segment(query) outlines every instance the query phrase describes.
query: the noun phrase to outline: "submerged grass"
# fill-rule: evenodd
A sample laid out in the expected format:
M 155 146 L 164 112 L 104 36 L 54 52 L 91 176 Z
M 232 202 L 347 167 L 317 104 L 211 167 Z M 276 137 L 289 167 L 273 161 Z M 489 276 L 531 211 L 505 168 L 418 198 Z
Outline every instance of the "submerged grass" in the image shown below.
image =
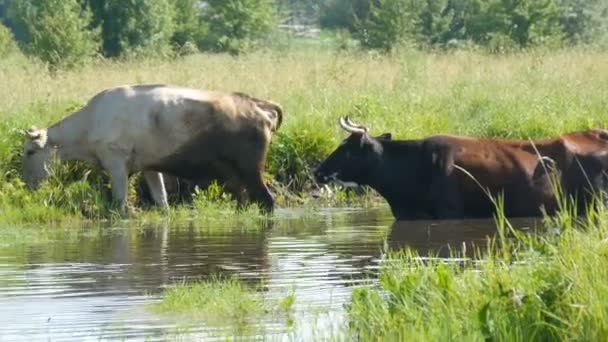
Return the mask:
M 233 333 L 241 335 L 263 332 L 264 321 L 279 316 L 283 318 L 287 327 L 293 324 L 291 316 L 295 295 L 291 293 L 281 300 L 271 300 L 261 295 L 256 288 L 251 287 L 235 277 L 223 278 L 213 274 L 205 281 L 187 284 L 183 283 L 174 285 L 165 291 L 161 302 L 154 304 L 153 310 L 162 315 L 170 315 L 184 321 L 183 327 L 187 328 L 202 323 L 209 327 L 216 327 L 218 331 L 224 333 L 228 330 Z
M 232 323 L 243 324 L 248 319 L 253 319 L 264 314 L 267 310 L 264 303 L 257 298 L 254 291 L 235 278 L 222 279 L 216 276 L 211 276 L 209 280 L 194 284 L 181 284 L 175 285 L 167 290 L 161 303 L 155 308 L 160 312 L 176 314 L 187 314 L 211 324 L 221 324 Z
M 217 54 L 198 54 L 175 60 L 149 60 L 118 62 L 99 62 L 76 70 L 52 73 L 18 55 L 11 55 L 0 62 L 0 222 L 58 222 L 63 220 L 106 219 L 113 216 L 108 206 L 109 186 L 107 175 L 83 163 L 65 163 L 57 169 L 54 178 L 38 192 L 28 192 L 19 181 L 21 146 L 24 138 L 21 131 L 31 125 L 46 126 L 73 111 L 102 89 L 126 83 L 168 83 L 205 89 L 238 90 L 274 100 L 282 104 L 285 110 L 284 124 L 274 140 L 268 158 L 267 177 L 275 183 L 280 206 L 323 205 L 373 205 L 381 202 L 371 196 L 362 201 L 354 199 L 353 192 L 340 192 L 325 199 L 312 201 L 309 194 L 312 184 L 311 169 L 332 151 L 346 134 L 337 125 L 338 116 L 350 114 L 356 122 L 369 125 L 375 134 L 391 131 L 396 138 L 417 138 L 437 133 L 450 133 L 489 137 L 532 138 L 551 136 L 574 130 L 605 126 L 608 119 L 608 66 L 605 62 L 608 53 L 588 50 L 537 51 L 501 56 L 492 56 L 470 51 L 431 53 L 404 51 L 388 55 L 359 52 L 341 52 L 331 49 L 264 51 L 239 57 Z M 136 177 L 131 181 L 130 202 L 137 203 Z M 221 214 L 225 207 L 210 199 L 205 214 L 218 206 Z M 192 217 L 203 213 L 194 209 L 201 203 L 178 209 L 189 211 Z M 140 213 L 136 218 L 151 220 L 157 213 Z

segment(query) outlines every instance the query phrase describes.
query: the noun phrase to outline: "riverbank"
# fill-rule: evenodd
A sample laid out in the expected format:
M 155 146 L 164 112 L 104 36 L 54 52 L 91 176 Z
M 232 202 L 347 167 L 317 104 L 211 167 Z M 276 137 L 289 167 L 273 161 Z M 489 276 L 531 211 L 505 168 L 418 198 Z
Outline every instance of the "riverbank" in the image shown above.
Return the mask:
M 198 54 L 174 60 L 146 60 L 115 62 L 102 61 L 77 70 L 52 73 L 19 55 L 12 55 L 0 61 L 0 219 L 10 223 L 27 222 L 58 222 L 64 220 L 105 219 L 114 217 L 107 205 L 109 186 L 107 176 L 83 163 L 65 163 L 46 186 L 35 192 L 28 192 L 19 181 L 22 130 L 31 125 L 46 126 L 75 110 L 100 90 L 124 83 L 167 83 L 200 88 L 246 92 L 282 103 L 286 117 L 268 155 L 267 178 L 278 192 L 278 206 L 360 205 L 360 196 L 340 191 L 321 200 L 311 198 L 310 191 L 315 190 L 310 171 L 338 145 L 346 135 L 337 124 L 338 117 L 348 114 L 357 122 L 369 126 L 373 134 L 392 131 L 394 138 L 418 138 L 437 133 L 464 134 L 481 137 L 536 138 L 558 135 L 570 131 L 604 126 L 608 119 L 606 93 L 608 76 L 607 53 L 580 49 L 548 52 L 541 50 L 509 55 L 489 55 L 472 51 L 457 51 L 446 53 L 427 53 L 412 51 L 399 51 L 389 55 L 360 52 L 318 51 L 313 50 L 262 52 L 238 57 L 210 54 Z M 210 207 L 224 207 L 208 196 L 202 196 L 195 205 L 177 208 L 179 213 L 194 216 L 202 214 L 197 206 L 205 206 L 207 215 Z M 132 178 L 129 202 L 137 204 L 137 177 Z M 145 220 L 158 215 L 155 211 L 144 210 L 136 218 Z M 372 194 L 370 204 L 383 202 Z

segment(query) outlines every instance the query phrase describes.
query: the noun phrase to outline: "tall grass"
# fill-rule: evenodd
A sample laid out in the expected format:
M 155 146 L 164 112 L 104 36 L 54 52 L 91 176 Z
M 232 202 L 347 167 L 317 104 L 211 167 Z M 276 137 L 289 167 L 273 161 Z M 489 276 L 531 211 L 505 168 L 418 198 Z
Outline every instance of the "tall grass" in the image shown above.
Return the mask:
M 607 52 L 569 50 L 549 52 L 541 50 L 502 56 L 491 56 L 469 51 L 434 54 L 403 50 L 390 55 L 308 49 L 296 51 L 278 49 L 238 57 L 216 54 L 198 54 L 175 60 L 145 60 L 121 62 L 100 62 L 72 71 L 50 73 L 41 66 L 15 54 L 0 61 L 0 197 L 3 210 L 32 211 L 31 220 L 51 220 L 54 216 L 48 212 L 62 208 L 55 216 L 96 217 L 107 211 L 99 209 L 106 200 L 108 187 L 107 176 L 94 171 L 85 179 L 89 166 L 77 162 L 62 171 L 49 189 L 27 195 L 18 178 L 23 129 L 31 125 L 46 126 L 70 113 L 102 89 L 126 83 L 166 83 L 199 88 L 242 91 L 278 101 L 285 109 L 284 125 L 273 142 L 268 159 L 268 176 L 290 191 L 305 193 L 312 185 L 311 170 L 346 136 L 336 123 L 339 116 L 349 114 L 358 122 L 369 125 L 373 133 L 392 132 L 396 138 L 416 138 L 437 133 L 451 133 L 490 137 L 532 138 L 556 135 L 573 130 L 604 126 L 608 119 L 608 75 Z M 37 204 L 46 203 L 44 208 L 34 208 Z M 71 186 L 67 182 L 82 182 Z

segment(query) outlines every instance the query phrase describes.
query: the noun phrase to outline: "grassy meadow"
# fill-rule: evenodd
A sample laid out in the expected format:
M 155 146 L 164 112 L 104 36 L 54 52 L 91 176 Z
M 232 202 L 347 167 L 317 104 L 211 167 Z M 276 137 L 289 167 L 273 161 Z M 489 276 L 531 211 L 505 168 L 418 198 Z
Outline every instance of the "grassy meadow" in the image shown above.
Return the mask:
M 608 53 L 581 49 L 554 51 L 537 50 L 519 54 L 491 55 L 473 51 L 436 53 L 402 50 L 389 55 L 302 47 L 298 49 L 269 50 L 237 57 L 219 54 L 196 54 L 173 60 L 100 61 L 76 70 L 51 72 L 41 65 L 15 53 L 0 61 L 0 219 L 6 222 L 52 222 L 71 220 L 107 218 L 110 211 L 106 204 L 110 192 L 107 176 L 82 163 L 64 163 L 47 185 L 34 193 L 25 190 L 19 179 L 22 130 L 32 125 L 44 127 L 67 115 L 103 89 L 121 84 L 138 83 L 165 83 L 199 88 L 246 92 L 282 103 L 285 111 L 284 123 L 272 145 L 267 164 L 268 178 L 278 190 L 278 206 L 345 204 L 360 205 L 348 194 L 312 201 L 308 191 L 313 184 L 309 171 L 347 135 L 337 125 L 338 116 L 350 114 L 354 121 L 369 126 L 374 134 L 391 131 L 396 138 L 416 138 L 437 133 L 451 133 L 490 137 L 532 138 L 555 135 L 573 130 L 604 126 L 608 119 Z M 136 177 L 132 177 L 131 204 L 137 200 L 135 191 Z M 198 196 L 203 203 L 210 196 Z M 382 202 L 366 199 L 365 204 Z M 228 201 L 220 201 L 222 205 L 233 205 Z

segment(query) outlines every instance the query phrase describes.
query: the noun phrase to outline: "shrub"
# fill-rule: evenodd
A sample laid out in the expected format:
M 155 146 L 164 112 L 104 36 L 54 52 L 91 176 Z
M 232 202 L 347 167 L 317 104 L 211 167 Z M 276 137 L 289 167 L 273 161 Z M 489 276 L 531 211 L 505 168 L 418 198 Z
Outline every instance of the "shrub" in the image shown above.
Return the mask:
M 97 53 L 99 45 L 98 38 L 98 31 L 90 29 L 91 13 L 87 6 L 81 6 L 78 0 L 22 0 L 11 3 L 11 14 L 16 26 L 24 36 L 21 45 L 26 53 L 35 56 L 54 67 L 71 67 L 81 64 Z

